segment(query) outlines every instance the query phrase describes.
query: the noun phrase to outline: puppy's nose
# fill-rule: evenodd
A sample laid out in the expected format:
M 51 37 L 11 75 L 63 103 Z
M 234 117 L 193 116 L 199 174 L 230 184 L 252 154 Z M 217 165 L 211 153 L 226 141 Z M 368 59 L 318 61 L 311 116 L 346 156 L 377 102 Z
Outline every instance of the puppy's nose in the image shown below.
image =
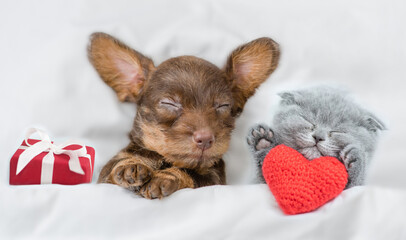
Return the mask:
M 206 129 L 202 130 L 199 130 L 194 132 L 193 135 L 193 141 L 196 145 L 199 148 L 203 150 L 209 149 L 212 145 L 213 144 L 215 139 L 213 134 L 210 130 Z

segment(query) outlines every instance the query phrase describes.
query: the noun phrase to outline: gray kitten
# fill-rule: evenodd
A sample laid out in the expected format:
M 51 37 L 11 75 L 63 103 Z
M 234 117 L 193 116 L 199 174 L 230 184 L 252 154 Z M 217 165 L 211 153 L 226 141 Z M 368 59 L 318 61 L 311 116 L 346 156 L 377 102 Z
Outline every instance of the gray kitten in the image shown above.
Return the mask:
M 346 188 L 364 184 L 366 167 L 369 163 L 377 141 L 378 130 L 385 130 L 384 124 L 371 113 L 350 100 L 348 94 L 344 91 L 329 87 L 317 87 L 298 91 L 285 92 L 278 94 L 282 99 L 280 103 L 280 108 L 274 116 L 272 129 L 264 125 L 257 125 L 251 131 L 247 139 L 255 157 L 259 177 L 264 182 L 262 174 L 262 163 L 270 149 L 279 144 L 284 144 L 297 150 L 310 160 L 323 156 L 334 156 L 344 163 L 349 176 Z

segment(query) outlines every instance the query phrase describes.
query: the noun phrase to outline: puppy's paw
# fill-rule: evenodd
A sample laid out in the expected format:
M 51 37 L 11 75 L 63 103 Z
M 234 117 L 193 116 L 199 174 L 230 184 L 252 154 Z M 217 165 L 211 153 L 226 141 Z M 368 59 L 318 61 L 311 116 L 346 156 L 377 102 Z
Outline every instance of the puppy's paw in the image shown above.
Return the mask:
M 351 147 L 347 147 L 340 153 L 340 157 L 344 164 L 347 170 L 348 174 L 348 182 L 346 188 L 349 188 L 355 186 L 362 185 L 364 181 L 365 175 L 365 168 L 366 160 L 365 153 L 359 149 L 354 147 L 349 146 Z
M 130 188 L 130 189 L 139 187 L 151 179 L 152 169 L 143 164 L 139 163 L 135 163 L 134 161 L 129 160 L 125 160 L 118 163 L 113 169 L 111 173 L 111 180 L 113 184 L 116 184 L 126 188 Z
M 247 140 L 248 144 L 254 152 L 260 151 L 266 149 L 268 149 L 275 146 L 274 134 L 272 130 L 268 127 L 264 125 L 257 125 L 251 130 L 249 136 L 248 134 Z
M 139 194 L 144 197 L 150 199 L 162 198 L 168 196 L 176 191 L 180 189 L 179 179 L 175 176 L 174 175 L 163 172 L 157 172 L 149 182 L 142 186 L 140 190 L 139 189 Z

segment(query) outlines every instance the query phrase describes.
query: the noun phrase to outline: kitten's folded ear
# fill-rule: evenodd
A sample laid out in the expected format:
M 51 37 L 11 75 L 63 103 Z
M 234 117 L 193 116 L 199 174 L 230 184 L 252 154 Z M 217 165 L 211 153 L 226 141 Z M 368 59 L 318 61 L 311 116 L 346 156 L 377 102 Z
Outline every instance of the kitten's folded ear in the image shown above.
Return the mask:
M 88 56 L 90 61 L 100 76 L 116 93 L 120 101 L 125 102 L 135 102 L 144 85 L 144 84 L 148 77 L 155 68 L 152 60 L 144 56 L 140 53 L 130 48 L 123 43 L 108 34 L 102 33 L 93 33 L 90 38 L 90 43 L 88 49 Z
M 255 40 L 241 46 L 234 50 L 229 57 L 225 69 L 226 77 L 233 83 L 233 92 L 235 104 L 234 110 L 237 114 L 241 112 L 248 98 L 252 96 L 261 83 L 263 83 L 276 68 L 278 64 L 280 52 L 279 50 L 279 46 L 276 42 L 269 38 L 264 37 Z
M 365 123 L 366 127 L 369 131 L 376 132 L 379 130 L 387 130 L 387 129 L 383 122 L 377 118 L 377 117 L 370 113 L 369 113 L 365 120 Z
M 292 91 L 293 92 L 282 92 L 277 94 L 281 97 L 281 104 L 284 105 L 293 105 L 298 103 L 300 93 Z

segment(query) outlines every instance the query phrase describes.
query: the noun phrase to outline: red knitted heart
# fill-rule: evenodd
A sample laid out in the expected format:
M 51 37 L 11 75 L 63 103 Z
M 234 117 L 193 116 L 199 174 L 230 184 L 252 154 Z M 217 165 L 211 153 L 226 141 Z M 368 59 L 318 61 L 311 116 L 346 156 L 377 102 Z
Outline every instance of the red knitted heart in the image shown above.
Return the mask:
M 285 214 L 294 214 L 303 213 L 315 210 L 341 193 L 347 184 L 348 175 L 344 165 L 333 157 L 321 157 L 310 161 L 297 151 L 284 145 L 278 145 L 269 152 L 265 158 L 262 169 L 265 180 L 279 205 Z

